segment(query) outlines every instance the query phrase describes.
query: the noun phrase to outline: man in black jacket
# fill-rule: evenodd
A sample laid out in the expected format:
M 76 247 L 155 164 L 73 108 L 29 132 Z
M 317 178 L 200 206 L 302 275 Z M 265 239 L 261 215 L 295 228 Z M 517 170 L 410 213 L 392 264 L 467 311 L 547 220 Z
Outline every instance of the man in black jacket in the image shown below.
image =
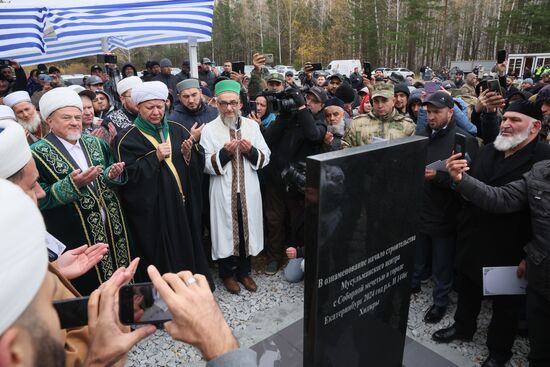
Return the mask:
M 432 278 L 434 282 L 433 299 L 434 303 L 423 318 L 426 323 L 438 323 L 444 315 L 449 301 L 448 295 L 452 287 L 456 232 L 455 218 L 459 203 L 457 194 L 451 189 L 449 176 L 447 172 L 426 168 L 425 177 L 423 203 L 420 215 L 420 223 L 417 240 L 415 268 L 412 277 L 413 292 L 420 290 L 420 281 L 428 268 L 427 261 L 431 247 L 432 261 Z M 431 95 L 423 104 L 427 108 L 428 122 L 426 129 L 418 134 L 429 138 L 427 157 L 427 164 L 446 159 L 454 149 L 455 133 L 460 133 L 466 137 L 466 153 L 470 159 L 474 158 L 477 151 L 477 140 L 455 124 L 453 120 L 453 99 L 447 92 L 441 91 Z
M 528 284 L 527 295 L 527 316 L 530 344 L 529 365 L 533 367 L 550 366 L 550 350 L 547 345 L 550 335 L 550 241 L 548 229 L 550 225 L 550 202 L 547 195 L 550 190 L 550 160 L 535 163 L 531 171 L 523 175 L 522 179 L 514 181 L 501 187 L 490 186 L 464 173 L 468 169 L 468 163 L 454 155 L 447 162 L 447 167 L 453 181 L 457 183 L 456 188 L 464 197 L 474 202 L 481 208 L 493 213 L 512 213 L 529 208 L 532 237 L 526 247 L 526 263 L 524 268 L 518 266 L 518 276 L 527 275 Z M 535 125 L 539 125 L 541 114 L 527 102 L 517 102 L 514 107 L 514 111 L 508 110 L 507 116 L 531 122 Z
M 214 108 L 208 105 L 202 101 L 202 94 L 198 80 L 190 78 L 178 83 L 176 87 L 178 93 L 178 97 L 181 104 L 176 104 L 168 119 L 177 122 L 183 125 L 189 130 L 191 130 L 194 124 L 200 125 L 208 123 L 213 120 L 218 116 L 218 111 Z
M 26 75 L 24 70 L 16 61 L 10 60 L 9 64 L 5 64 L 0 67 L 0 98 L 1 98 L 13 92 L 18 91 L 26 90 L 26 86 L 27 82 Z
M 290 246 L 295 247 L 303 246 L 303 220 L 305 208 L 305 201 L 302 183 L 292 180 L 292 173 L 296 173 L 294 177 L 305 176 L 305 160 L 307 156 L 320 153 L 323 145 L 323 140 L 327 131 L 323 110 L 327 97 L 325 91 L 319 87 L 312 87 L 307 93 L 305 99 L 298 89 L 290 89 L 286 91 L 294 101 L 297 111 L 292 112 L 286 111 L 281 113 L 277 119 L 265 130 L 264 137 L 272 153 L 270 165 L 266 167 L 265 214 L 268 235 L 266 241 L 265 249 L 269 261 L 265 274 L 275 274 L 286 257 L 285 248 Z M 290 224 L 290 231 L 288 241 L 285 247 L 285 234 L 287 230 L 287 217 Z
M 509 266 L 520 263 L 524 257 L 523 249 L 531 237 L 529 222 L 528 209 L 506 214 L 495 214 L 480 208 L 475 201 L 463 201 L 458 221 L 457 253 L 458 285 L 458 301 L 454 325 L 434 332 L 433 339 L 440 342 L 448 342 L 459 339 L 470 340 L 475 332 L 483 294 L 481 274 L 483 266 Z M 493 144 L 485 146 L 480 152 L 476 160 L 471 166 L 470 175 L 488 185 L 499 187 L 520 179 L 538 161 L 550 159 L 550 147 L 539 140 L 538 135 L 541 124 L 540 111 L 536 118 L 517 112 L 529 105 L 535 112 L 538 108 L 529 102 L 522 101 L 512 103 L 504 114 L 500 128 L 500 133 Z M 487 344 L 490 354 L 483 366 L 504 366 L 512 355 L 512 348 L 516 334 L 520 307 L 523 301 L 523 296 L 495 296 L 492 303 L 493 315 L 488 329 Z

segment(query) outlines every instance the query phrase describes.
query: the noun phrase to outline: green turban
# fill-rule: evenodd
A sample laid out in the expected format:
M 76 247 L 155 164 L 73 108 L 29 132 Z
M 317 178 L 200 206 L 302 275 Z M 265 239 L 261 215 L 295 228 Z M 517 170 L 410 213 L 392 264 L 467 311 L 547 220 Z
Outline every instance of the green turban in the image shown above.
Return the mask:
M 216 96 L 220 95 L 221 93 L 228 92 L 232 92 L 238 95 L 240 94 L 240 91 L 241 87 L 239 83 L 235 81 L 231 80 L 225 80 L 218 82 L 215 87 L 215 92 Z

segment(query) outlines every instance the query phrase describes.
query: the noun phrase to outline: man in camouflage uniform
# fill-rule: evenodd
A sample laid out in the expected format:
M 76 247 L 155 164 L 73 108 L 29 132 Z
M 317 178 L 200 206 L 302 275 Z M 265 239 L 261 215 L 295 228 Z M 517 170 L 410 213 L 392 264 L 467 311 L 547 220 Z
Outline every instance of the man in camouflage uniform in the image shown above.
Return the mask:
M 371 92 L 374 105 L 373 110 L 366 115 L 361 115 L 354 117 L 342 141 L 342 146 L 347 147 L 360 146 L 383 140 L 391 140 L 414 135 L 415 131 L 415 125 L 411 119 L 399 113 L 395 108 L 394 86 L 389 84 L 381 83 L 373 86 Z

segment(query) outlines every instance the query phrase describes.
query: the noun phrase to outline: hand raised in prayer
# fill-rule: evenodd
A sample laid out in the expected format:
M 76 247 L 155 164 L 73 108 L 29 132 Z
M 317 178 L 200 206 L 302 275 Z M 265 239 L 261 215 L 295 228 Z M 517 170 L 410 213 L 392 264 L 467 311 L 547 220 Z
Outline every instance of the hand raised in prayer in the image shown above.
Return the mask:
M 288 258 L 291 259 L 293 259 L 297 257 L 297 249 L 294 247 L 290 247 L 286 249 L 286 253 Z
M 104 282 L 100 287 L 91 294 L 88 303 L 88 325 L 90 338 L 88 355 L 84 365 L 89 366 L 110 366 L 116 363 L 123 365 L 128 351 L 140 341 L 155 332 L 156 327 L 152 325 L 146 325 L 131 332 L 129 327 L 121 324 L 119 320 L 119 313 L 118 296 L 120 288 L 131 280 L 135 272 L 139 258 L 135 258 L 127 269 L 123 267 L 116 270 L 108 281 Z
M 224 148 L 227 152 L 230 155 L 234 155 L 236 151 L 239 146 L 240 145 L 239 140 L 233 139 L 235 140 L 231 140 L 231 141 L 224 144 Z
M 108 176 L 110 180 L 114 180 L 118 178 L 123 172 L 125 167 L 125 162 L 117 162 L 119 163 L 114 163 L 109 171 Z
M 71 173 L 71 176 L 76 187 L 81 188 L 89 184 L 97 178 L 101 174 L 102 170 L 101 166 L 93 166 L 86 169 L 83 173 L 79 168 Z
M 92 246 L 84 245 L 75 249 L 66 251 L 58 258 L 57 263 L 60 273 L 66 278 L 70 280 L 77 278 L 86 273 L 98 263 L 108 251 L 108 245 L 104 243 L 98 243 Z
M 324 139 L 324 143 L 327 145 L 331 145 L 333 141 L 334 138 L 332 133 L 331 132 L 327 132 L 325 135 Z
M 192 138 L 190 138 L 182 142 L 181 149 L 181 151 L 183 155 L 184 159 L 187 164 L 189 164 L 191 157 L 193 142 Z
M 456 183 L 459 183 L 463 177 L 463 173 L 469 170 L 469 167 L 466 159 L 458 159 L 462 157 L 462 153 L 458 153 L 453 155 L 449 158 L 446 163 L 446 167 L 452 180 Z
M 199 142 L 203 128 L 204 128 L 205 124 L 201 124 L 199 125 L 196 121 L 191 128 L 190 132 L 191 136 L 195 142 Z
M 243 154 L 248 154 L 251 150 L 253 146 L 251 142 L 250 141 L 245 139 L 241 139 L 240 142 L 240 149 Z
M 168 143 L 162 143 L 157 146 L 156 154 L 159 161 L 161 161 L 169 157 L 171 153 L 170 146 Z

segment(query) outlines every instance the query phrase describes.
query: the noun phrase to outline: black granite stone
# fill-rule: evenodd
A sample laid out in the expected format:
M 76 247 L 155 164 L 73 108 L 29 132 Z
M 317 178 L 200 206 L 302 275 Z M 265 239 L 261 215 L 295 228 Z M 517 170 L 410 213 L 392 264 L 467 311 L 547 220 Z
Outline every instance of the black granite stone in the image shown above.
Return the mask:
M 412 137 L 309 157 L 307 163 L 306 208 L 306 257 L 304 337 L 304 367 L 375 366 L 402 366 L 410 293 L 410 276 L 413 265 L 415 232 L 421 200 L 427 142 L 425 138 Z

